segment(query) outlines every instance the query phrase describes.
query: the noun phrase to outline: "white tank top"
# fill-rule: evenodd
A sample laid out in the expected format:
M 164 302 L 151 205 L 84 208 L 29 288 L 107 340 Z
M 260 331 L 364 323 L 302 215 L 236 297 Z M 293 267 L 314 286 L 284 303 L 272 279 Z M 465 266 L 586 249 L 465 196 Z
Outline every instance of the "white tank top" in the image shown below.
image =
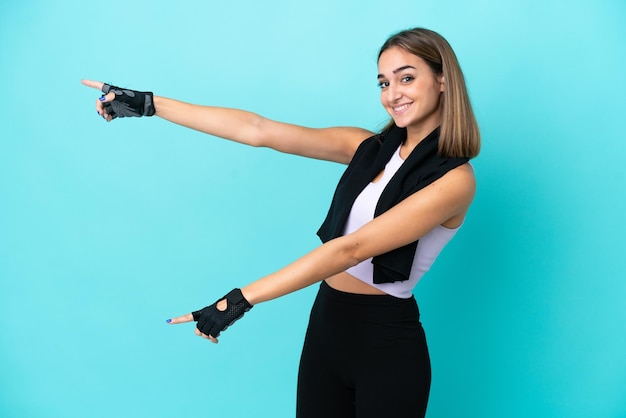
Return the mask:
M 390 283 L 373 284 L 373 265 L 370 258 L 346 270 L 347 273 L 364 282 L 390 295 L 401 298 L 410 298 L 415 286 L 420 279 L 429 269 L 444 247 L 461 227 L 450 229 L 439 225 L 419 239 L 414 258 L 409 278 L 408 280 Z M 344 235 L 354 232 L 373 219 L 376 205 L 385 187 L 404 161 L 400 156 L 400 146 L 386 165 L 382 177 L 375 183 L 370 182 L 357 198 L 354 203 L 346 223 Z

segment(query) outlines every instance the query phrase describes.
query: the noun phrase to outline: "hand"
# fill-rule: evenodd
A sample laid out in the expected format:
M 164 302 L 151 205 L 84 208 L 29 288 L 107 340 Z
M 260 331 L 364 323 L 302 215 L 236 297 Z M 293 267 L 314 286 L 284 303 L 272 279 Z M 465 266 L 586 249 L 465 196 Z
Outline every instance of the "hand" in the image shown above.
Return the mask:
M 214 343 L 218 343 L 217 337 L 225 330 L 244 315 L 252 306 L 243 295 L 240 289 L 234 289 L 215 303 L 200 310 L 182 316 L 167 320 L 168 323 L 174 324 L 197 321 L 197 326 L 195 330 L 196 335 L 200 336 Z
M 118 117 L 132 117 L 151 116 L 155 114 L 155 110 L 152 92 L 142 92 L 121 88 L 97 81 L 85 80 L 81 80 L 83 85 L 97 89 L 104 93 L 96 102 L 96 111 L 108 122 Z

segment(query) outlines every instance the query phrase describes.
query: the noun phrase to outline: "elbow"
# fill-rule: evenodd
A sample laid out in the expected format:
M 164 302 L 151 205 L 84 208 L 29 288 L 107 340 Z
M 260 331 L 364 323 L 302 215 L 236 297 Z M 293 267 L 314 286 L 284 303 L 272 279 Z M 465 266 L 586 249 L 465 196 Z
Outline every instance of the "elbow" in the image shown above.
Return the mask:
M 348 254 L 344 259 L 344 263 L 345 269 L 347 269 L 355 266 L 363 261 L 365 261 L 358 258 L 353 254 Z
M 364 253 L 359 242 L 350 236 L 344 236 L 336 239 L 339 248 L 337 249 L 336 254 L 337 258 L 340 262 L 343 269 L 347 269 L 353 267 L 369 258 Z
M 249 125 L 249 130 L 247 136 L 247 141 L 249 145 L 257 148 L 268 147 L 268 143 L 267 124 L 268 120 L 261 116 L 256 114 L 252 114 L 251 119 Z

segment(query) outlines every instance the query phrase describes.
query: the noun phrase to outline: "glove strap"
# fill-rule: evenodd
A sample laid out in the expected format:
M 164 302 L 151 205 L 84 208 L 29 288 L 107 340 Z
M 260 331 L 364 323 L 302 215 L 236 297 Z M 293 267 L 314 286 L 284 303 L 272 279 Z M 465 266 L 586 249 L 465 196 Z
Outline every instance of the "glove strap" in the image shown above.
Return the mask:
M 226 299 L 228 304 L 227 309 L 231 306 L 244 308 L 244 313 L 248 311 L 253 307 L 247 300 L 244 296 L 239 288 L 235 288 L 228 293 L 223 299 Z

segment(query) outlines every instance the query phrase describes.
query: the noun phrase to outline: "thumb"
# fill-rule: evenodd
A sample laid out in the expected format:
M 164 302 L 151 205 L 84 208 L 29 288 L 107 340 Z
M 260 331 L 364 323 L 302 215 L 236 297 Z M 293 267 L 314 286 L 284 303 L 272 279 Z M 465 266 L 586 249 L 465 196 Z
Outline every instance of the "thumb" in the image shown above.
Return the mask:
M 111 87 L 107 84 L 102 84 L 102 88 L 101 89 L 103 94 L 100 98 L 99 100 L 103 103 L 107 103 L 113 101 L 115 98 L 115 93 L 111 91 Z
M 103 103 L 107 103 L 113 101 L 115 98 L 115 93 L 111 91 L 106 94 L 103 94 L 99 99 L 99 101 Z

